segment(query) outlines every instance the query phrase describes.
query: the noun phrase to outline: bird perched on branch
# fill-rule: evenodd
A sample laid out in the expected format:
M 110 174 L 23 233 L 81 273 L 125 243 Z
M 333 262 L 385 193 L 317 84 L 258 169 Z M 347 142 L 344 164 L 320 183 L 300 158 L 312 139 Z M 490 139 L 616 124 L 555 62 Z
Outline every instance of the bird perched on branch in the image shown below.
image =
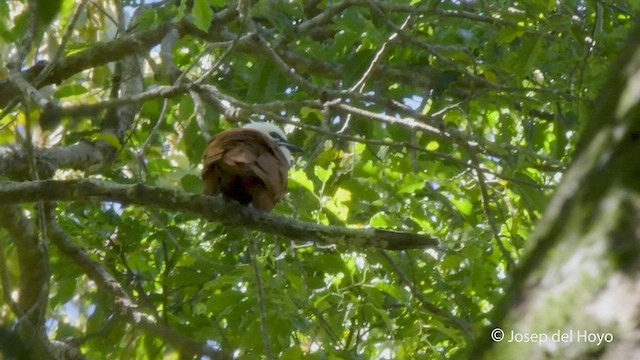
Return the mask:
M 204 194 L 213 196 L 221 193 L 225 198 L 234 200 L 244 205 L 252 204 L 254 208 L 267 212 L 271 211 L 277 202 L 283 198 L 287 188 L 288 174 L 291 158 L 291 150 L 301 151 L 301 149 L 288 143 L 284 132 L 274 124 L 268 123 L 250 123 L 241 128 L 226 130 L 214 136 L 209 142 L 203 156 L 203 169 L 201 175 L 204 185 Z

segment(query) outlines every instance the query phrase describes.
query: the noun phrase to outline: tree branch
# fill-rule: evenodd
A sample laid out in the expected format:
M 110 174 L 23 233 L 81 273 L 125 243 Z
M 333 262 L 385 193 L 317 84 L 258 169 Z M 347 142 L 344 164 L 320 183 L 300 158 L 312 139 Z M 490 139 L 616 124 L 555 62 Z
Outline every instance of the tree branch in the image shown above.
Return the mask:
M 261 334 L 263 341 L 263 352 L 267 359 L 270 360 L 274 359 L 268 327 L 266 311 L 266 299 L 264 289 L 264 285 L 262 281 L 261 276 L 258 258 L 258 242 L 256 238 L 252 236 L 250 240 L 248 248 L 251 265 L 255 276 L 256 286 L 260 317 Z
M 38 238 L 35 227 L 18 206 L 0 206 L 0 225 L 8 232 L 17 252 L 20 270 L 18 307 L 21 312 L 18 316 L 26 316 L 31 326 L 37 328 L 43 325 L 47 305 L 49 282 L 49 260 L 44 249 Z
M 436 248 L 439 243 L 435 237 L 397 231 L 368 228 L 358 229 L 322 225 L 290 219 L 257 211 L 234 202 L 227 202 L 223 199 L 148 186 L 142 184 L 126 185 L 91 179 L 82 180 L 14 182 L 0 183 L 0 205 L 42 201 L 110 201 L 187 212 L 231 226 L 254 229 L 301 241 L 310 241 L 326 244 L 342 245 L 359 248 L 383 248 L 391 250 L 400 250 L 420 248 Z
M 99 141 L 94 143 L 85 141 L 82 141 L 76 144 L 65 147 L 57 147 L 49 149 L 35 149 L 36 168 L 41 177 L 47 177 L 60 168 L 72 169 L 89 171 L 96 170 L 107 164 L 110 158 L 115 152 L 115 148 L 104 142 Z M 0 147 L 0 175 L 18 179 L 23 179 L 28 177 L 29 171 L 29 165 L 27 159 L 28 155 L 26 150 L 16 145 L 11 145 Z
M 62 344 L 53 344 L 49 339 L 44 329 L 45 315 L 48 306 L 49 286 L 49 260 L 46 249 L 39 239 L 33 224 L 25 215 L 19 206 L 12 205 L 8 206 L 0 206 L 0 227 L 5 228 L 11 239 L 16 250 L 20 269 L 19 284 L 19 293 L 17 305 L 11 300 L 10 304 L 18 319 L 16 330 L 16 341 L 23 341 L 31 358 L 35 360 L 46 359 L 64 359 L 59 354 L 59 350 L 66 347 Z
M 81 71 L 103 65 L 132 55 L 141 53 L 146 51 L 159 43 L 171 29 L 178 27 L 178 25 L 171 23 L 165 23 L 151 30 L 110 41 L 98 43 L 86 50 L 77 54 L 61 59 L 46 77 L 36 86 L 43 86 L 60 82 Z M 9 101 L 19 94 L 19 90 L 7 79 L 0 81 L 0 107 L 4 107 Z M 29 82 L 33 81 L 47 66 L 47 62 L 42 61 L 22 73 L 24 79 Z

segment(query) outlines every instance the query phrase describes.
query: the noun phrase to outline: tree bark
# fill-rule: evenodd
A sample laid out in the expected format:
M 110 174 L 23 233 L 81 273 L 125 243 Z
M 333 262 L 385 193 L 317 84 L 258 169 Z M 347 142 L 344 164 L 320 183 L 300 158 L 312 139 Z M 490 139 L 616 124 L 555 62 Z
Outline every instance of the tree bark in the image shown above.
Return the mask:
M 640 359 L 640 329 L 637 318 L 640 313 L 640 194 L 640 51 L 640 27 L 636 27 L 623 49 L 619 59 L 602 91 L 596 110 L 586 127 L 576 156 L 529 242 L 528 254 L 511 277 L 509 288 L 503 302 L 495 308 L 494 322 L 478 335 L 478 343 L 469 354 L 469 358 L 502 359 L 522 358 L 525 353 L 527 359 Z

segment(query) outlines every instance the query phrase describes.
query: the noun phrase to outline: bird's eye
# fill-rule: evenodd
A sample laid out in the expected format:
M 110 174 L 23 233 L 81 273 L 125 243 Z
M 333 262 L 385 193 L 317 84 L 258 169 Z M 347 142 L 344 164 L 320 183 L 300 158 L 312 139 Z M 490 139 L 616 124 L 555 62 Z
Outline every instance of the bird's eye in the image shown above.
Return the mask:
M 285 141 L 282 137 L 281 135 L 276 132 L 270 132 L 269 135 L 274 139 L 280 142 L 284 142 Z

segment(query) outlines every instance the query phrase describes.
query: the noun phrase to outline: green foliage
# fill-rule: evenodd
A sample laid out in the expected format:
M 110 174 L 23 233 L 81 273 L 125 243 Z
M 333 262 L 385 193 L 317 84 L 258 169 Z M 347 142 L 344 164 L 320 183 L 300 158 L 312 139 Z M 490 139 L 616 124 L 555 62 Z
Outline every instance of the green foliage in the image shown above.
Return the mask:
M 37 14 L 41 25 L 46 26 L 50 23 L 59 12 L 63 4 L 63 0 L 35 0 L 31 3 L 36 5 L 37 10 Z
M 194 4 L 192 14 L 194 17 L 194 23 L 203 31 L 208 31 L 213 16 L 213 12 L 209 6 L 209 0 L 194 0 Z
M 422 249 L 383 254 L 379 250 L 315 245 L 223 226 L 184 213 L 110 203 L 57 204 L 57 221 L 70 239 L 114 276 L 141 309 L 162 324 L 201 343 L 207 342 L 240 358 L 259 358 L 264 352 L 258 289 L 248 251 L 249 237 L 259 238 L 258 264 L 264 289 L 268 333 L 275 358 L 345 359 L 368 358 L 426 359 L 454 357 L 478 336 L 504 291 L 504 277 L 511 271 L 574 150 L 578 134 L 604 76 L 639 5 L 621 0 L 617 7 L 580 1 L 433 1 L 423 6 L 417 2 L 273 1 L 241 2 L 252 5 L 249 16 L 238 17 L 236 1 L 183 0 L 149 8 L 134 22 L 147 31 L 164 22 L 190 19 L 199 31 L 181 35 L 170 52 L 175 66 L 186 73 L 185 82 L 207 74 L 203 83 L 215 86 L 225 97 L 213 100 L 189 92 L 145 101 L 123 143 L 114 134 L 99 132 L 107 110 L 65 115 L 57 129 L 40 133 L 37 146 L 55 148 L 83 141 L 101 141 L 118 150 L 114 162 L 105 169 L 58 170 L 55 178 L 96 177 L 124 183 L 140 182 L 195 193 L 203 191 L 199 178 L 201 155 L 211 135 L 247 119 L 290 120 L 300 126 L 285 125 L 290 141 L 304 147 L 289 171 L 289 194 L 273 211 L 279 215 L 322 224 L 431 234 L 440 239 L 440 250 Z M 87 358 L 178 358 L 178 350 L 115 315 L 114 300 L 54 246 L 49 246 L 52 277 L 47 318 L 51 338 L 79 337 Z M 105 102 L 113 96 L 115 66 L 106 64 L 73 74 L 41 90 L 64 107 Z M 90 1 L 65 49 L 65 56 L 77 55 L 119 34 L 112 0 Z M 27 0 L 0 1 L 0 54 L 18 45 L 27 28 Z M 33 104 L 29 111 L 17 105 L 0 122 L 0 141 L 7 143 L 19 137 L 29 118 L 36 120 L 42 111 Z M 147 89 L 172 83 L 163 70 L 157 47 L 141 60 Z M 5 245 L 6 271 L 15 285 L 19 274 L 17 255 L 7 235 L 0 231 L 0 239 Z M 69 18 L 53 22 L 43 37 L 59 44 Z M 51 51 L 43 43 L 27 55 L 26 68 Z M 350 112 L 340 105 L 354 106 L 363 112 Z M 270 47 L 260 47 L 259 35 Z M 11 312 L 2 304 L 0 314 Z M 217 61 L 220 67 L 206 74 Z M 16 320 L 9 315 L 1 323 Z

